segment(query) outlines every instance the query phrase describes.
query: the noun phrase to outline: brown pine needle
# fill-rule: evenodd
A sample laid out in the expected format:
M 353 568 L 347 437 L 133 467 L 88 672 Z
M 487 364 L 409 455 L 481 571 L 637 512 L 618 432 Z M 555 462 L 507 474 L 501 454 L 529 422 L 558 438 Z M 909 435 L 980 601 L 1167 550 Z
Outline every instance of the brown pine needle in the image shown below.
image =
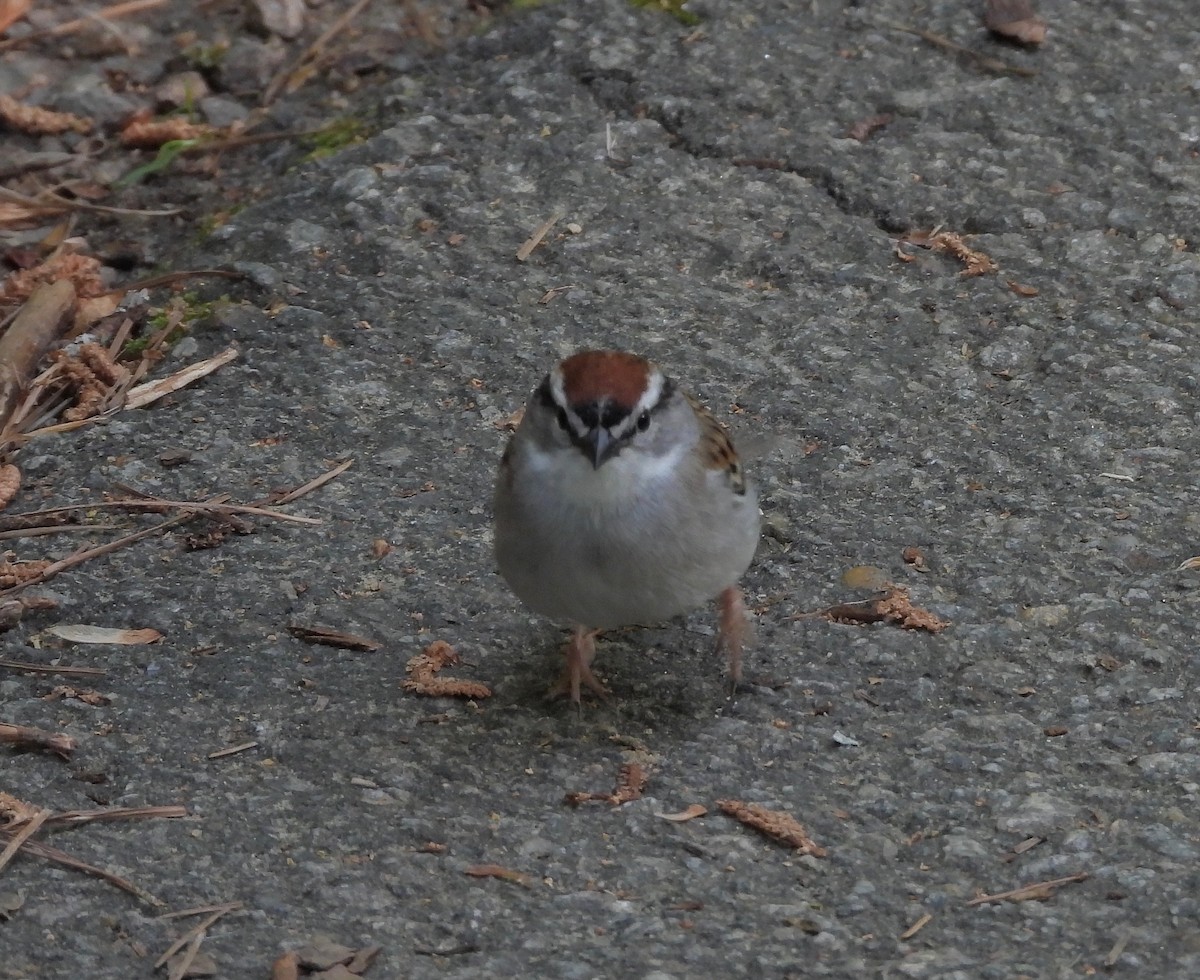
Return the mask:
M 20 827 L 12 836 L 7 846 L 0 855 L 0 871 L 5 867 L 22 847 L 41 827 L 50 816 L 52 811 L 41 809 L 36 812 L 34 816 Z
M 67 21 L 50 28 L 33 32 L 26 35 L 9 39 L 0 43 L 0 51 L 19 46 L 31 41 L 49 37 L 58 37 L 73 33 L 100 20 L 113 20 L 166 5 L 170 0 L 125 0 L 93 12 L 86 16 Z
M 50 825 L 69 824 L 79 824 L 119 820 L 162 818 L 181 818 L 189 815 L 186 807 L 179 805 L 162 805 L 158 806 L 123 807 L 100 810 L 78 811 L 67 811 L 52 814 L 47 821 Z
M 230 902 L 190 908 L 161 914 L 156 918 L 163 919 L 183 918 L 195 915 L 207 914 L 218 911 L 227 912 L 240 910 L 244 905 L 241 901 Z
M 268 85 L 262 97 L 261 104 L 264 108 L 270 105 L 285 87 L 291 92 L 291 83 L 306 66 L 316 61 L 330 40 L 339 33 L 368 6 L 371 0 L 359 0 L 343 13 L 294 61 L 278 72 Z
M 1023 77 L 1036 77 L 1037 71 L 1021 66 L 1013 65 L 1000 59 L 994 58 L 953 41 L 943 35 L 911 26 L 894 23 L 886 23 L 881 25 L 892 30 L 909 34 L 917 37 L 938 48 L 966 57 L 987 71 L 1000 74 L 1013 74 Z
M 106 676 L 107 671 L 100 668 L 55 666 L 31 663 L 4 658 L 0 658 L 0 668 L 27 671 L 33 673 L 60 674 L 70 676 Z
M 199 951 L 200 946 L 206 937 L 205 933 L 199 932 L 194 935 L 183 954 L 172 966 L 168 975 L 168 980 L 183 980 L 189 975 L 189 971 Z
M 203 937 L 209 927 L 226 914 L 241 908 L 243 903 L 237 902 L 215 907 L 213 911 L 202 920 L 177 939 L 155 963 L 153 968 L 156 970 L 160 968 L 181 949 L 190 942 Z
M 23 847 L 25 853 L 31 854 L 97 877 L 132 895 L 147 904 L 157 907 L 162 907 L 164 903 L 152 895 L 126 879 L 104 869 L 83 862 L 56 848 L 36 840 L 25 840 Z M 8 835 L 0 829 L 0 838 Z
M 0 591 L 1 598 L 49 580 L 62 572 L 94 558 L 117 551 L 145 538 L 160 534 L 172 527 L 182 524 L 194 516 L 194 512 L 188 512 L 159 523 L 150 528 L 129 534 L 100 546 L 78 550 L 65 558 L 51 564 L 36 576 Z
M 926 913 L 921 916 L 909 927 L 900 934 L 899 939 L 905 941 L 913 937 L 933 919 L 933 914 Z
M 518 261 L 525 262 L 559 220 L 561 216 L 553 213 L 550 218 L 546 219 L 529 237 L 518 249 L 515 256 Z
M 277 498 L 268 498 L 269 502 L 276 505 L 289 503 L 321 487 L 346 471 L 354 463 L 352 458 L 338 464 L 328 471 L 305 484 L 288 492 Z

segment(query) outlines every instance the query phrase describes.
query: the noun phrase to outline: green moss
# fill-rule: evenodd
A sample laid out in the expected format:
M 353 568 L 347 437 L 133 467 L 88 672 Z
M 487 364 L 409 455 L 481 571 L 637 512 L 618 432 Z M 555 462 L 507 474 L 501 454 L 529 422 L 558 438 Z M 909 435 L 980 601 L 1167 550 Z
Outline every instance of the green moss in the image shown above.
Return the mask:
M 701 22 L 701 18 L 696 14 L 686 9 L 686 0 L 628 0 L 635 7 L 659 10 L 670 15 L 682 24 L 689 27 L 698 26 Z
M 216 43 L 208 45 L 203 45 L 196 43 L 184 49 L 183 56 L 189 66 L 197 70 L 210 70 L 217 67 L 223 60 L 228 51 L 228 43 Z
M 348 146 L 363 142 L 370 134 L 370 129 L 364 121 L 355 117 L 344 117 L 328 124 L 318 131 L 305 137 L 303 141 L 313 149 L 304 157 L 305 162 L 330 156 Z
M 210 301 L 201 301 L 195 293 L 188 292 L 173 298 L 163 307 L 148 317 L 141 335 L 126 342 L 122 349 L 121 357 L 137 356 L 146 349 L 153 338 L 172 323 L 177 324 L 160 344 L 161 348 L 168 348 L 186 336 L 193 322 L 212 317 L 219 304 L 229 302 L 228 297 L 223 297 Z
M 247 206 L 244 204 L 236 204 L 228 208 L 213 213 L 200 219 L 197 223 L 196 229 L 197 241 L 202 242 L 224 225 Z

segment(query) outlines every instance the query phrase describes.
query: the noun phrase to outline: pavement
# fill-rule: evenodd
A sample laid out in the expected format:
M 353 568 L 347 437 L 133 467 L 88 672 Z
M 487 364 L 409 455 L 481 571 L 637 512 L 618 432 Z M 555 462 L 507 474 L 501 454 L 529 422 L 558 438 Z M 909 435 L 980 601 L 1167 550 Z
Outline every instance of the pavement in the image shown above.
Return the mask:
M 961 3 L 691 2 L 698 25 L 618 0 L 518 9 L 363 95 L 377 130 L 364 144 L 282 173 L 263 149 L 263 195 L 210 235 L 185 227 L 150 232 L 176 268 L 222 265 L 247 277 L 206 287 L 214 307 L 176 348 L 171 367 L 237 345 L 239 359 L 166 402 L 25 448 L 26 508 L 95 500 L 119 483 L 169 499 L 258 499 L 353 459 L 341 476 L 283 509 L 322 521 L 311 526 L 266 519 L 201 551 L 174 533 L 85 564 L 38 590 L 61 604 L 2 636 L 6 658 L 103 668 L 104 705 L 41 698 L 62 679 L 10 670 L 0 673 L 4 720 L 70 733 L 82 743 L 72 759 L 3 750 L 3 789 L 55 809 L 181 804 L 188 818 L 94 824 L 52 833 L 55 846 L 134 881 L 165 904 L 158 909 L 92 877 L 22 855 L 2 871 L 0 890 L 24 901 L 0 927 L 0 978 L 149 978 L 154 960 L 194 919 L 159 919 L 161 911 L 238 901 L 201 946 L 218 978 L 266 977 L 280 952 L 320 936 L 383 949 L 366 977 L 808 977 L 990 980 L 1200 976 L 1200 755 L 1195 704 L 1198 573 L 1178 566 L 1200 552 L 1196 505 L 1200 178 L 1200 15 L 1191 0 L 1045 5 L 1050 36 L 1036 51 L 1004 46 Z M 710 405 L 748 447 L 769 531 L 743 584 L 759 618 L 745 686 L 729 700 L 710 613 L 605 638 L 596 664 L 615 696 L 576 712 L 541 695 L 558 670 L 561 629 L 524 611 L 496 574 L 491 554 L 490 490 L 508 419 L 555 358 L 598 344 L 644 352 Z M 860 597 L 858 566 L 872 566 L 951 625 L 941 633 L 832 622 L 806 614 Z M 402 690 L 406 662 L 438 639 L 464 658 L 443 673 L 490 686 L 489 700 L 429 699 Z M 791 813 L 826 854 L 800 854 L 717 812 L 723 798 Z M 68 645 L 41 632 L 53 621 L 161 630 L 161 644 L 125 647 Z M 973 277 L 955 254 L 897 242 L 905 232 L 956 232 L 997 268 Z M 565 805 L 568 792 L 609 792 L 630 760 L 649 773 L 641 799 Z M 306 644 L 287 629 L 319 625 L 377 640 L 373 652 Z M 946 36 L 1025 72 L 1000 71 L 895 27 Z M 852 125 L 885 113 L 892 118 L 862 141 L 846 137 Z M 549 218 L 558 219 L 524 262 L 515 253 Z M 187 465 L 163 467 L 166 451 L 189 453 Z M 127 530 L 150 519 L 104 515 Z M 707 816 L 667 821 L 697 803 Z

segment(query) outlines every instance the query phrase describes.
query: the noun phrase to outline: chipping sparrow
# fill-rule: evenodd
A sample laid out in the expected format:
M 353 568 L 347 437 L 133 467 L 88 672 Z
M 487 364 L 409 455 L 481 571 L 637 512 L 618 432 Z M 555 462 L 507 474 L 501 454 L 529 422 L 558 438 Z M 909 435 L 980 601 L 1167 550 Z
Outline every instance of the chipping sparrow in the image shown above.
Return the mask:
M 761 527 L 756 493 L 745 477 L 728 433 L 700 403 L 683 392 L 652 363 L 631 353 L 587 350 L 567 358 L 551 370 L 528 400 L 525 415 L 502 456 L 494 497 L 496 555 L 502 575 L 523 603 L 540 614 L 575 627 L 566 649 L 566 673 L 549 693 L 579 702 L 581 684 L 602 697 L 608 693 L 590 670 L 598 630 L 669 619 L 714 598 L 719 598 L 719 647 L 725 648 L 732 684 L 741 678 L 741 654 L 750 629 L 738 582 L 754 555 Z

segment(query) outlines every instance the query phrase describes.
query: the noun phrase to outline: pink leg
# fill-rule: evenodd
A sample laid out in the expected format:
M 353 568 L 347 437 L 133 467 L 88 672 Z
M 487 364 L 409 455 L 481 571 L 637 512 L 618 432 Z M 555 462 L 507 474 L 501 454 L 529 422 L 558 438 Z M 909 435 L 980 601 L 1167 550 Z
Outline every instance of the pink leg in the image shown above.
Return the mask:
M 609 692 L 591 671 L 590 665 L 595 655 L 595 637 L 599 631 L 577 626 L 565 649 L 566 666 L 563 674 L 549 690 L 547 696 L 551 700 L 568 695 L 575 705 L 581 704 L 581 688 L 585 687 L 601 698 L 606 698 Z
M 718 597 L 719 611 L 718 652 L 723 648 L 727 656 L 731 687 L 734 692 L 742 676 L 741 662 L 744 648 L 750 637 L 751 626 L 741 591 L 737 586 L 729 586 Z

